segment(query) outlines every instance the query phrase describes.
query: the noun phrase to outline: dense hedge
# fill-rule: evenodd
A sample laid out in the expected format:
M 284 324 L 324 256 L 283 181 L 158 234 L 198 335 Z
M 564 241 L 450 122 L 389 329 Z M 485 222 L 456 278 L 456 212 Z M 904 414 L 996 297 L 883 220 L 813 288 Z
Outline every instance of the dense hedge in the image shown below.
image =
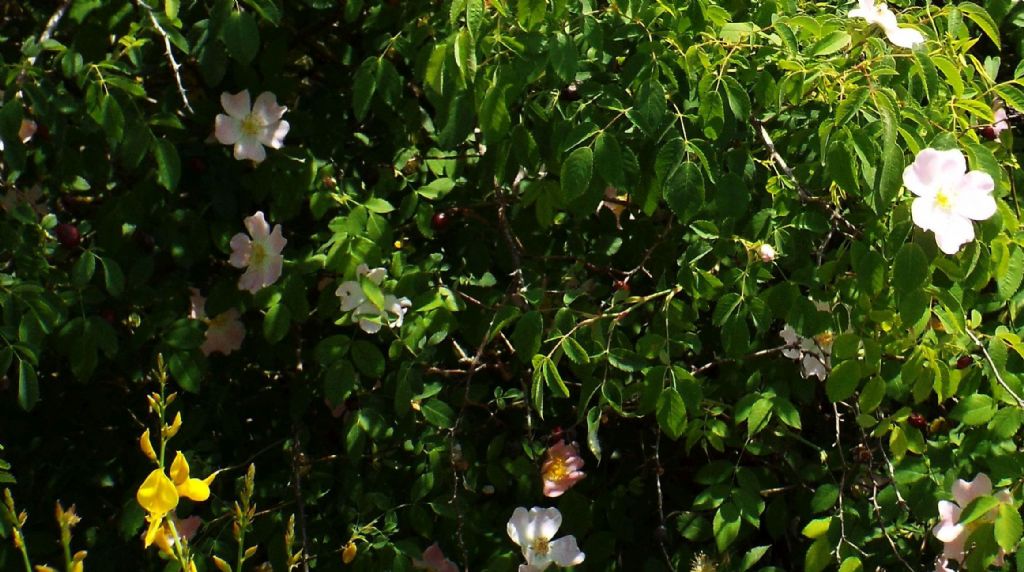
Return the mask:
M 38 565 L 105 570 L 534 570 L 574 565 L 576 570 L 811 571 L 1024 568 L 1020 556 L 1022 483 L 1024 244 L 1017 190 L 1024 183 L 1013 138 L 1024 104 L 1024 7 L 1010 0 L 949 1 L 657 0 L 56 0 L 0 3 L 0 207 L 0 482 L 10 489 L 0 507 L 0 571 Z

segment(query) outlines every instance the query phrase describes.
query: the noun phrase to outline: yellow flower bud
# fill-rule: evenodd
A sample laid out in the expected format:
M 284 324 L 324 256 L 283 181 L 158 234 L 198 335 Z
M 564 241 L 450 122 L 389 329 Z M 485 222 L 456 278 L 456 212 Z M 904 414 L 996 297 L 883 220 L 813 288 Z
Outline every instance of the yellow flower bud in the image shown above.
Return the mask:
M 88 552 L 84 550 L 80 550 L 74 554 L 73 559 L 74 562 L 82 562 L 88 556 Z
M 182 417 L 180 412 L 176 414 L 176 415 L 170 427 L 167 429 L 166 434 L 167 438 L 171 438 L 175 436 L 179 431 L 182 425 Z
M 244 559 L 248 559 L 252 557 L 256 552 L 258 548 L 258 546 L 252 546 L 245 551 L 244 555 Z
M 232 572 L 230 567 L 228 563 L 224 560 L 216 556 L 211 557 L 217 569 L 221 572 Z
M 153 447 L 150 437 L 150 433 L 149 429 L 146 429 L 139 439 L 140 448 L 146 457 L 155 462 L 157 461 L 157 455 Z
M 342 555 L 342 559 L 344 564 L 349 564 L 355 559 L 358 550 L 356 545 L 354 542 L 350 541 L 344 548 Z
M 56 572 L 58 571 L 54 568 L 49 566 L 41 565 L 36 565 L 35 567 L 35 571 L 38 572 Z
M 80 561 L 76 561 L 71 564 L 70 572 L 84 572 L 84 562 Z

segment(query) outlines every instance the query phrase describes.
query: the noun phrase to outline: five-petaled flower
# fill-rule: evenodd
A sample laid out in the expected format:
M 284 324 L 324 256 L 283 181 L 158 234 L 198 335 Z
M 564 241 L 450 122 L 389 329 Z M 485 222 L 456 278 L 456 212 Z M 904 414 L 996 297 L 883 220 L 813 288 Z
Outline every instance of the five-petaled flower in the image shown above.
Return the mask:
M 181 496 L 201 503 L 208 499 L 210 494 L 210 485 L 216 477 L 217 471 L 202 480 L 190 477 L 189 466 L 183 454 L 179 450 L 170 468 L 170 477 L 160 468 L 154 469 L 143 482 L 137 492 L 137 502 L 148 514 L 146 518 L 149 524 L 143 543 L 147 548 L 154 543 L 164 523 L 164 518 L 176 508 Z
M 357 279 L 341 283 L 334 293 L 340 298 L 341 310 L 345 312 L 352 312 L 352 318 L 358 321 L 359 327 L 369 334 L 378 333 L 383 323 L 392 328 L 400 328 L 404 321 L 404 317 L 411 305 L 411 301 L 406 297 L 399 298 L 392 294 L 382 294 L 382 302 L 379 306 L 370 299 L 367 295 L 362 284 Z M 380 287 L 387 275 L 387 271 L 380 267 L 371 269 L 365 264 L 360 264 L 357 268 L 357 276 L 362 277 L 371 284 Z
M 237 268 L 247 268 L 238 283 L 239 289 L 255 293 L 261 289 L 274 283 L 282 274 L 283 258 L 281 252 L 288 241 L 282 237 L 281 225 L 276 225 L 271 231 L 262 211 L 258 211 L 253 215 L 244 219 L 244 223 L 249 235 L 238 233 L 229 241 L 232 252 L 228 263 Z
M 250 105 L 250 97 L 248 89 L 233 95 L 227 92 L 221 94 L 221 103 L 227 114 L 217 114 L 215 121 L 215 136 L 220 143 L 233 146 L 234 157 L 239 160 L 249 159 L 257 163 L 262 162 L 266 157 L 265 146 L 277 149 L 282 147 L 290 126 L 288 122 L 282 119 L 288 107 L 278 105 L 275 94 L 263 91 L 257 98 L 254 105 Z
M 417 569 L 426 570 L 430 572 L 459 572 L 458 567 L 450 560 L 446 558 L 438 543 L 435 542 L 423 552 L 422 560 L 416 559 L 413 562 L 413 567 Z
M 204 341 L 199 349 L 207 356 L 217 351 L 225 355 L 240 349 L 246 333 L 244 325 L 240 320 L 240 312 L 235 308 L 231 308 L 211 319 L 205 314 L 205 304 L 206 300 L 200 293 L 198 289 L 191 288 L 190 305 L 191 303 L 190 318 L 202 321 L 207 324 L 207 328 Z
M 961 512 L 966 506 L 979 497 L 991 495 L 1000 503 L 1012 503 L 1012 497 L 1008 490 L 1001 490 L 992 495 L 992 482 L 986 474 L 978 473 L 973 481 L 957 480 L 952 487 L 953 502 L 943 500 L 938 502 L 939 521 L 932 531 L 933 535 L 944 543 L 943 554 L 939 557 L 936 567 L 936 572 L 945 572 L 949 570 L 948 565 L 949 560 L 957 560 L 963 569 L 965 543 L 975 529 L 985 523 L 993 523 L 998 513 L 998 507 L 994 508 L 986 514 L 970 523 L 960 524 Z M 1001 549 L 994 565 L 1001 566 L 1004 554 Z
M 851 18 L 862 18 L 870 24 L 878 25 L 883 30 L 887 37 L 894 45 L 905 48 L 910 48 L 925 41 L 924 36 L 918 31 L 911 28 L 899 26 L 895 15 L 884 3 L 876 4 L 874 0 L 859 0 L 858 7 L 850 11 L 848 15 Z
M 561 440 L 547 450 L 547 457 L 542 466 L 541 472 L 543 484 L 543 494 L 548 497 L 558 497 L 585 477 L 585 473 L 581 471 L 584 463 L 576 443 L 568 444 Z
M 920 151 L 913 162 L 903 172 L 903 184 L 917 196 L 912 203 L 912 217 L 915 224 L 925 230 L 933 230 L 938 247 L 946 254 L 956 254 L 962 245 L 974 239 L 975 235 L 972 220 L 986 220 L 995 214 L 997 206 L 993 196 L 994 180 L 989 174 L 977 170 L 968 172 L 966 160 L 962 152 L 956 149 L 942 150 L 927 148 Z
M 561 525 L 562 517 L 559 511 L 555 508 L 534 507 L 528 511 L 522 507 L 517 507 L 507 525 L 507 532 L 512 541 L 521 547 L 526 564 L 519 567 L 519 572 L 539 572 L 548 568 L 552 563 L 560 567 L 576 566 L 584 561 L 586 555 L 581 552 L 574 537 L 567 536 L 556 540 L 552 540 Z

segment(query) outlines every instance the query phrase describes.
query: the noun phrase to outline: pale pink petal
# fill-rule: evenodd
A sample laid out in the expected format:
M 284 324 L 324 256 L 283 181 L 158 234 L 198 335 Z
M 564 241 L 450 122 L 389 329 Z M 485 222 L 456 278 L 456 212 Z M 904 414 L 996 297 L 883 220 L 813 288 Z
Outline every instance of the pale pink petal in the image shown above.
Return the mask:
M 283 256 L 277 255 L 275 256 L 268 256 L 267 263 L 264 269 L 264 286 L 268 286 L 274 284 L 279 279 L 282 274 L 283 268 Z
M 581 552 L 577 544 L 575 537 L 570 535 L 550 542 L 549 547 L 550 551 L 549 556 L 558 566 L 565 567 L 577 565 L 581 563 L 585 560 L 585 554 Z
M 1001 132 L 1009 128 L 1008 117 L 1006 109 L 998 100 L 993 106 L 994 114 L 994 120 L 992 126 L 992 128 L 997 140 Z
M 231 238 L 230 245 L 232 252 L 228 263 L 237 268 L 243 268 L 247 266 L 252 252 L 252 241 L 245 233 L 238 233 Z
M 261 128 L 258 136 L 259 140 L 263 145 L 276 149 L 280 149 L 284 144 L 284 140 L 290 129 L 290 125 L 288 121 L 280 120 L 265 126 Z
M 241 121 L 224 114 L 218 114 L 215 119 L 215 136 L 218 142 L 227 145 L 235 145 L 240 139 L 242 135 L 241 126 Z
M 198 516 L 193 516 L 179 520 L 176 519 L 175 526 L 177 532 L 180 538 L 187 540 L 191 540 L 197 532 L 202 522 L 201 518 Z
M 535 538 L 531 533 L 532 531 L 530 527 L 531 516 L 527 509 L 521 507 L 517 507 L 507 524 L 507 533 L 512 541 L 516 544 L 521 546 L 525 546 L 533 542 Z
M 243 120 L 249 115 L 251 108 L 250 96 L 248 90 L 245 90 L 233 95 L 227 92 L 223 92 L 220 99 L 222 106 L 228 115 L 238 120 Z
M 962 216 L 975 220 L 986 220 L 995 214 L 997 207 L 995 200 L 991 193 L 994 189 L 994 181 L 990 175 L 981 171 L 971 171 L 962 178 L 959 184 L 959 192 L 955 197 L 954 211 Z
M 990 478 L 984 473 L 978 473 L 972 482 L 959 479 L 952 485 L 952 494 L 957 504 L 962 508 L 978 497 L 988 495 L 992 493 L 992 484 Z
M 254 294 L 262 288 L 262 282 L 258 272 L 255 272 L 251 270 L 247 270 L 240 278 L 238 284 L 239 290 L 245 290 Z
M 928 197 L 933 196 L 942 184 L 958 179 L 966 173 L 967 169 L 965 156 L 958 150 L 939 150 L 927 148 L 920 151 L 916 156 L 914 162 L 905 169 L 903 175 L 904 184 L 910 191 L 919 196 Z
M 963 532 L 964 526 L 957 524 L 961 513 L 961 507 L 949 501 L 938 501 L 939 523 L 933 528 L 932 533 L 936 538 L 945 543 L 952 542 Z
M 234 145 L 233 152 L 235 159 L 240 160 L 247 159 L 259 163 L 266 159 L 266 153 L 262 144 L 255 138 L 243 135 Z
M 282 118 L 288 107 L 277 105 L 276 95 L 270 92 L 263 92 L 257 97 L 252 108 L 252 113 L 259 118 L 261 124 L 266 125 L 276 122 Z
M 956 571 L 948 567 L 949 560 L 941 557 L 936 560 L 936 565 L 935 572 L 956 572 Z
M 239 319 L 240 315 L 237 309 L 232 308 L 220 314 L 210 322 L 204 342 L 200 349 L 206 355 L 217 352 L 227 355 L 241 348 L 245 335 L 245 327 Z
M 266 242 L 268 253 L 273 254 L 280 254 L 287 243 L 287 240 L 283 238 L 281 225 L 276 225 Z
M 258 211 L 253 215 L 245 218 L 243 222 L 249 234 L 255 241 L 264 242 L 270 233 L 270 225 L 268 224 L 262 211 Z
M 562 521 L 562 516 L 557 508 L 546 508 L 536 507 L 531 510 L 531 516 L 534 520 L 534 525 L 537 532 L 534 537 L 541 537 L 550 539 L 554 537 L 561 525 Z

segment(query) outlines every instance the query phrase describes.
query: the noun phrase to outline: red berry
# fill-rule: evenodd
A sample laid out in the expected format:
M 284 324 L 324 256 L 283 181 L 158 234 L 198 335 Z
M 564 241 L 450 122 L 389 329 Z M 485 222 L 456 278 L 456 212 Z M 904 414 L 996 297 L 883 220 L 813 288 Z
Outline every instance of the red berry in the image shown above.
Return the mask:
M 986 125 L 978 129 L 983 138 L 990 141 L 996 140 L 999 137 L 992 125 Z
M 925 430 L 927 426 L 927 420 L 922 414 L 918 413 L 912 413 L 908 419 L 908 423 L 912 426 L 921 430 Z
M 973 362 L 973 358 L 969 355 L 964 355 L 959 358 L 956 363 L 957 369 L 964 369 L 970 366 Z
M 628 281 L 622 280 L 616 280 L 612 283 L 615 290 L 619 290 L 628 293 L 630 292 L 630 287 Z
M 54 232 L 59 243 L 64 247 L 70 249 L 76 248 L 81 242 L 81 238 L 80 233 L 76 226 L 66 223 L 59 223 L 56 227 Z
M 441 211 L 434 214 L 431 220 L 431 226 L 434 231 L 439 232 L 444 232 L 451 226 L 452 220 L 452 216 L 445 211 Z
M 322 181 L 324 187 L 331 189 L 335 188 L 337 186 L 337 182 L 335 178 L 331 176 L 325 176 Z

